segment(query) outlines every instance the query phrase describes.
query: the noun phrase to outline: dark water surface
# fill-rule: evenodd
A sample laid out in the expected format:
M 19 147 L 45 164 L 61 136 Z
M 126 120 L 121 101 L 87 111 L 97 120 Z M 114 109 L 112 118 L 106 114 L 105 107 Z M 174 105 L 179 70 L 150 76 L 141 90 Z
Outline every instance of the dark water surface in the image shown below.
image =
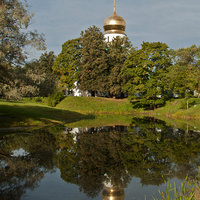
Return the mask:
M 198 173 L 198 166 L 200 166 L 200 132 L 193 127 L 186 127 L 181 129 L 177 127 L 166 126 L 165 122 L 149 118 L 134 118 L 130 126 L 113 126 L 107 127 L 79 128 L 51 127 L 18 133 L 8 133 L 0 134 L 0 199 L 5 200 L 31 199 L 44 200 L 50 199 L 63 200 L 87 200 L 85 199 L 104 200 L 141 200 L 159 197 L 158 190 L 165 191 L 164 180 L 169 180 L 170 183 L 180 185 L 184 180 L 187 175 L 192 178 L 196 177 Z

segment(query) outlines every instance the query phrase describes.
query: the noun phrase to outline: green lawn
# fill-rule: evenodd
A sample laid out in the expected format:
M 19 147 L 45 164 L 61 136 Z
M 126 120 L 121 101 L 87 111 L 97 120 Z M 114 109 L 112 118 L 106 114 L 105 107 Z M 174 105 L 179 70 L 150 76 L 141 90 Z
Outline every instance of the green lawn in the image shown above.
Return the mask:
M 200 98 L 193 98 L 189 99 L 189 109 L 186 109 L 186 100 L 184 99 L 179 99 L 171 100 L 167 102 L 166 106 L 158 109 L 153 112 L 156 115 L 163 115 L 167 117 L 179 119 L 200 119 Z
M 188 119 L 196 120 L 200 119 L 200 99 L 195 98 L 189 99 L 189 108 L 188 110 L 184 108 L 186 103 L 184 99 L 171 100 L 167 102 L 166 106 L 158 109 L 154 111 L 134 110 L 130 102 L 126 99 L 99 98 L 91 97 L 67 97 L 57 105 L 55 109 L 47 106 L 43 103 L 34 103 L 33 100 L 29 101 L 26 98 L 24 102 L 9 102 L 0 100 L 0 127 L 28 126 L 32 126 L 35 125 L 39 126 L 44 125 L 49 125 L 58 123 L 61 124 L 69 124 L 69 122 L 71 126 L 84 126 L 84 124 L 89 124 L 92 126 L 96 126 L 117 124 L 121 124 L 128 125 L 133 117 L 139 115 L 147 115 L 162 119 L 166 121 L 166 117 L 169 123 L 174 123 L 174 119 L 180 123 L 186 124 Z M 192 126 L 199 126 L 199 123 L 194 121 Z
M 57 105 L 57 108 L 67 110 L 74 111 L 82 113 L 111 114 L 130 114 L 134 112 L 134 111 L 130 102 L 126 99 L 115 99 L 111 98 L 91 97 L 66 97 L 61 103 Z
M 95 118 L 91 115 L 87 115 L 71 111 L 59 109 L 57 108 L 52 108 L 47 106 L 34 103 L 22 102 L 8 102 L 0 101 L 0 127 L 28 126 L 37 125 L 39 126 L 44 125 L 49 125 L 59 123 L 59 124 L 75 122 L 80 120 L 83 119 L 88 119 Z
M 0 127 L 5 127 L 28 126 L 39 126 L 57 124 L 55 123 L 64 124 L 70 124 L 70 126 L 85 126 L 85 124 L 92 126 L 111 125 L 117 125 L 115 124 L 124 125 L 129 125 L 134 112 L 128 100 L 121 100 L 101 98 L 85 97 L 67 97 L 55 108 L 49 107 L 42 103 L 34 103 L 33 99 L 31 100 L 26 99 L 22 102 L 12 102 L 0 100 Z

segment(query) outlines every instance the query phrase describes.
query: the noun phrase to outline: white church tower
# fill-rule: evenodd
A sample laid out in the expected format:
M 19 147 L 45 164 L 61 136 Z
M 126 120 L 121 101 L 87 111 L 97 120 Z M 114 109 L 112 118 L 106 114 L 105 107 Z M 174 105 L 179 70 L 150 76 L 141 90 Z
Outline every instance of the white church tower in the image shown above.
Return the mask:
M 114 38 L 118 36 L 120 37 L 124 37 L 126 35 L 125 33 L 126 23 L 124 19 L 118 15 L 116 14 L 115 1 L 115 0 L 114 1 L 114 10 L 113 14 L 105 19 L 103 24 L 104 32 L 104 36 L 106 40 L 106 42 L 111 42 L 113 39 Z

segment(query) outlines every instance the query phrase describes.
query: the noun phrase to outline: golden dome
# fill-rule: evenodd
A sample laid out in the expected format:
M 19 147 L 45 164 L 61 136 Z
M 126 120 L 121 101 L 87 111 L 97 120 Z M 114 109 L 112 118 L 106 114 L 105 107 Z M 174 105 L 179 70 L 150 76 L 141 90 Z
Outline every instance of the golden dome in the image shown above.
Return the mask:
M 114 6 L 114 11 L 112 15 L 108 17 L 104 20 L 103 26 L 105 33 L 106 34 L 110 33 L 114 33 L 125 34 L 126 23 L 124 19 L 123 18 L 116 14 L 115 8 Z

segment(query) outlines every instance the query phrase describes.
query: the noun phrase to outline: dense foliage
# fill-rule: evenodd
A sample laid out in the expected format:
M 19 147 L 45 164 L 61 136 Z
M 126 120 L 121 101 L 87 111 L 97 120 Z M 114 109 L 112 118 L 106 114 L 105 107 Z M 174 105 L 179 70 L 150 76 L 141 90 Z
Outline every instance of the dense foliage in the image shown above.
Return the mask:
M 26 63 L 24 67 L 23 67 L 19 65 L 13 68 L 12 71 L 13 74 L 12 79 L 12 84 L 2 84 L 1 90 L 0 92 L 2 96 L 8 99 L 20 99 L 23 97 L 35 97 L 37 96 L 42 97 L 46 97 L 51 94 L 53 93 L 57 86 L 56 76 L 52 71 L 52 66 L 54 62 L 55 58 L 55 56 L 53 52 L 48 52 L 50 53 L 44 52 L 46 53 L 41 54 L 41 56 L 38 60 L 34 60 L 28 63 Z
M 17 93 L 19 93 L 18 86 L 21 85 L 18 75 L 22 78 L 24 74 L 19 75 L 20 69 L 16 69 L 15 67 L 24 63 L 28 52 L 25 51 L 25 47 L 30 46 L 36 47 L 36 49 L 40 50 L 44 50 L 45 48 L 44 40 L 43 35 L 39 35 L 37 31 L 28 31 L 28 28 L 31 22 L 33 15 L 34 14 L 29 12 L 29 7 L 26 1 L 10 0 L 1 0 L 0 3 L 0 87 L 1 85 L 0 95 L 11 97 L 15 98 Z M 30 91 L 34 86 L 31 86 L 24 89 Z M 17 92 L 12 92 L 17 90 Z
M 48 97 L 48 106 L 55 107 L 63 98 L 64 100 L 64 96 L 63 92 L 56 92 L 54 93 Z
M 133 99 L 138 99 L 138 101 L 134 101 L 134 105 L 140 106 L 144 106 L 144 105 L 155 108 L 156 106 L 164 104 L 165 100 L 165 95 L 163 78 L 165 75 L 167 68 L 171 65 L 170 50 L 169 52 L 168 47 L 165 43 L 155 42 L 151 43 L 147 42 L 143 42 L 142 48 L 138 50 L 134 49 L 130 54 L 124 65 L 121 75 L 123 79 L 124 85 L 124 89 L 129 95 Z
M 60 82 L 60 86 L 64 88 L 68 88 L 70 89 L 74 87 L 74 82 L 77 81 L 77 77 L 76 72 L 77 72 L 81 56 L 80 53 L 80 45 L 79 38 L 75 39 L 74 39 L 66 41 L 62 46 L 62 50 L 61 52 L 55 60 L 55 61 L 53 65 L 53 70 L 54 72 L 57 76 Z
M 122 89 L 123 78 L 120 74 L 123 68 L 123 65 L 126 60 L 128 56 L 132 46 L 128 38 L 129 37 L 122 37 L 124 38 L 117 37 L 110 41 L 112 42 L 107 44 L 107 61 L 109 68 L 109 80 L 108 78 L 109 90 L 110 94 L 111 94 L 116 97 L 119 96 L 119 97 L 123 97 L 124 90 Z
M 103 34 L 98 27 L 93 26 L 88 28 L 85 32 L 81 32 L 80 45 L 81 43 L 81 61 L 79 66 L 78 71 L 79 76 L 78 81 L 82 90 L 88 90 L 94 93 L 94 95 L 97 95 L 97 92 L 101 92 L 101 95 L 106 96 L 115 96 L 119 95 L 123 93 L 121 83 L 122 83 L 122 79 L 119 74 L 120 74 L 124 62 L 128 56 L 128 52 L 129 52 L 131 48 L 131 44 L 127 37 L 122 38 L 118 37 L 112 41 L 108 43 L 105 42 Z
M 104 36 L 100 29 L 95 26 L 89 28 L 83 32 L 81 32 L 81 41 L 80 39 L 81 47 L 81 60 L 78 72 L 79 76 L 79 78 L 80 88 L 83 90 L 87 90 L 95 92 L 99 91 L 102 92 L 108 92 L 109 88 L 108 84 L 108 79 L 109 67 L 106 61 L 106 44 L 104 41 Z
M 29 8 L 26 2 L 27 1 L 9 0 L 1 0 L 0 3 L 0 86 L 4 85 L 11 86 L 15 83 L 15 74 L 13 71 L 13 67 L 24 62 L 26 58 L 27 54 L 24 47 L 31 46 L 35 47 L 39 50 L 44 50 L 45 46 L 44 42 L 43 35 L 38 34 L 36 31 L 32 32 L 27 30 L 28 26 L 30 25 L 33 14 L 29 12 Z

